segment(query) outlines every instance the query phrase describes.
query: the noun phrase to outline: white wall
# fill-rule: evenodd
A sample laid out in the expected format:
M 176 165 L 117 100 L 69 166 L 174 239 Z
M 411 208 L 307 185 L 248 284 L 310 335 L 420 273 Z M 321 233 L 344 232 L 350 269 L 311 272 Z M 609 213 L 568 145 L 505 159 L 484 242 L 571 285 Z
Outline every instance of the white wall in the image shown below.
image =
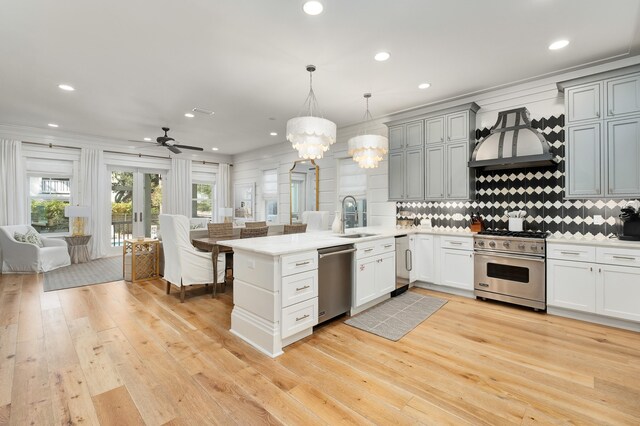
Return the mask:
M 499 111 L 523 106 L 528 108 L 532 118 L 536 119 L 564 113 L 564 95 L 557 90 L 556 83 L 640 63 L 640 55 L 622 60 L 542 78 L 534 81 L 486 90 L 408 109 L 391 115 L 380 117 L 375 120 L 375 128 L 378 133 L 387 135 L 387 128 L 383 123 L 391 120 L 406 119 L 426 113 L 475 101 L 481 108 L 476 115 L 476 128 L 489 128 L 494 125 Z M 264 220 L 264 206 L 261 196 L 261 183 L 262 170 L 278 167 L 279 173 L 279 215 L 281 223 L 289 223 L 289 199 L 288 172 L 294 161 L 298 159 L 297 154 L 288 142 L 284 142 L 247 153 L 235 155 L 233 161 L 232 181 L 244 183 L 253 182 L 257 184 L 257 211 L 259 220 Z M 337 141 L 318 163 L 320 167 L 320 210 L 327 210 L 331 212 L 331 221 L 338 206 L 336 186 L 336 159 L 347 157 L 347 140 L 357 133 L 360 123 L 355 123 L 338 129 Z M 378 168 L 367 170 L 367 195 L 370 226 L 395 225 L 395 203 L 387 201 L 388 193 L 388 163 L 386 155 Z

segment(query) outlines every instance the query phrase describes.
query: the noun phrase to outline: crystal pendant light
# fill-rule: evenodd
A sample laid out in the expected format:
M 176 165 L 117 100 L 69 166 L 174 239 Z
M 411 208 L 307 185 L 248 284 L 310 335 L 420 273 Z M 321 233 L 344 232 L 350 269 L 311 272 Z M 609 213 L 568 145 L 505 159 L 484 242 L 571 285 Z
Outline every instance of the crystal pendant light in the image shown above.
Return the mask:
M 300 158 L 309 159 L 321 159 L 323 155 L 336 140 L 336 124 L 324 118 L 314 115 L 319 113 L 317 101 L 315 94 L 312 87 L 312 74 L 317 68 L 313 65 L 308 65 L 305 69 L 309 72 L 310 78 L 310 90 L 302 111 L 300 116 L 288 120 L 286 128 L 286 139 L 292 143 L 293 148 L 297 150 Z
M 348 139 L 348 154 L 352 156 L 354 161 L 356 161 L 361 168 L 376 168 L 383 159 L 383 155 L 388 152 L 388 138 L 368 131 L 372 120 L 372 116 L 369 110 L 369 103 L 370 93 L 365 93 L 364 97 L 366 101 L 366 112 L 364 118 L 365 123 L 362 132 L 356 136 Z

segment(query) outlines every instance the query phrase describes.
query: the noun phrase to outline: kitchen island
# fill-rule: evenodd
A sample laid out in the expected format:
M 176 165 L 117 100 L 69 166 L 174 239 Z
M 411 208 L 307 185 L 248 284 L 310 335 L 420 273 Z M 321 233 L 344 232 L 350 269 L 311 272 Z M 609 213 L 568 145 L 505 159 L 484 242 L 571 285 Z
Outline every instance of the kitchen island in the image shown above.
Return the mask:
M 220 244 L 234 248 L 234 305 L 231 318 L 231 332 L 269 356 L 276 357 L 282 354 L 284 347 L 311 334 L 318 320 L 318 249 L 354 244 L 357 259 L 363 256 L 378 255 L 387 259 L 384 267 L 393 268 L 393 273 L 386 272 L 385 276 L 393 279 L 392 288 L 395 283 L 395 245 L 393 240 L 395 236 L 415 233 L 471 236 L 471 233 L 435 230 L 383 228 L 368 227 L 350 230 L 345 236 L 327 232 L 282 235 L 236 240 L 221 241 Z M 388 292 L 367 303 L 363 308 L 367 308 L 389 297 Z M 356 239 L 351 234 L 370 234 Z

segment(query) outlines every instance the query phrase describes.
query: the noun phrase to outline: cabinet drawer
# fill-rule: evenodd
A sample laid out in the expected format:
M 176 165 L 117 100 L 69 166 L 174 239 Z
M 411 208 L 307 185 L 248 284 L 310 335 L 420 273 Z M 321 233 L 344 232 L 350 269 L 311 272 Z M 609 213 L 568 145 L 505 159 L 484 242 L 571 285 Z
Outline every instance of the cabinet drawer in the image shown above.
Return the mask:
M 302 253 L 282 256 L 282 277 L 298 273 L 317 269 L 318 261 L 318 255 L 316 250 Z
M 440 239 L 442 248 L 460 249 L 467 250 L 473 250 L 473 239 L 469 237 L 442 236 Z
M 286 307 L 318 296 L 318 270 L 314 270 L 298 274 L 287 276 L 282 279 L 282 306 Z
M 551 244 L 547 244 L 547 258 L 552 259 L 586 262 L 595 262 L 596 254 L 596 247 L 575 245 Z
M 355 245 L 356 251 L 356 259 L 358 259 L 375 255 L 377 252 L 379 241 L 370 241 L 368 242 L 359 243 Z
M 318 321 L 317 311 L 318 307 L 318 300 L 317 297 L 287 307 L 282 310 L 282 338 L 286 338 L 316 325 Z
M 395 239 L 393 238 L 386 238 L 388 239 L 380 240 L 377 243 L 376 250 L 376 254 L 379 254 L 391 252 L 395 251 Z
M 596 263 L 618 265 L 625 266 L 640 267 L 640 250 L 617 248 L 598 247 L 596 250 Z

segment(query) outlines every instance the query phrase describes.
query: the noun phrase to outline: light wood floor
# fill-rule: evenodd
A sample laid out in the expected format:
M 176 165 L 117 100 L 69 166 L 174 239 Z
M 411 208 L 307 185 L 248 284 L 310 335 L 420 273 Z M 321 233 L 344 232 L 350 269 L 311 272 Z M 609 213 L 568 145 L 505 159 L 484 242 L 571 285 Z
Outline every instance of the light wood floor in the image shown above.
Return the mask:
M 177 293 L 166 296 L 162 280 L 133 285 L 119 282 L 47 293 L 42 293 L 42 275 L 0 275 L 0 424 L 192 424 L 298 424 L 529 424 L 533 423 L 640 424 L 640 334 L 536 313 L 532 311 L 419 290 L 415 291 L 450 299 L 444 307 L 398 342 L 392 342 L 336 322 L 321 328 L 312 336 L 287 348 L 284 355 L 272 361 L 230 334 L 231 291 L 213 300 L 201 288 L 188 295 L 185 304 L 179 304 Z

